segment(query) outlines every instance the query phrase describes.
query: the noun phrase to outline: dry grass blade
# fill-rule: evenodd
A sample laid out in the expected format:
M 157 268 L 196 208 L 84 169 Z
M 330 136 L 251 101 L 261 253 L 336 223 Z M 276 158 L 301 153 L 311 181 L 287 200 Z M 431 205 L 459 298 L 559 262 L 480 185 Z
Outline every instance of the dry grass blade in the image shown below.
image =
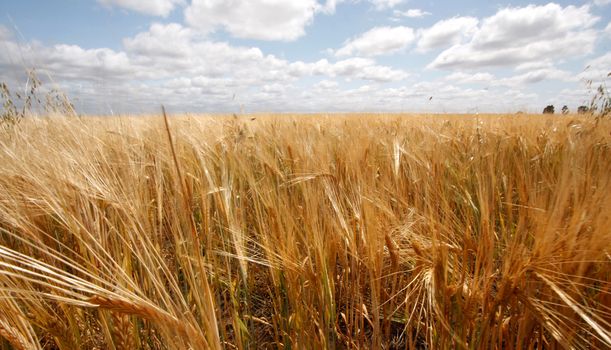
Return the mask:
M 482 115 L 476 116 L 361 115 L 357 116 L 259 115 L 255 118 L 168 116 L 162 106 L 162 117 L 24 119 L 10 136 L 0 133 L 0 333 L 0 349 L 162 349 L 281 348 L 474 349 L 607 348 L 611 346 L 611 249 L 611 120 L 577 116 L 565 117 Z
M 561 299 L 569 307 L 576 313 L 598 334 L 603 341 L 606 347 L 611 348 L 611 323 L 610 323 L 599 317 L 594 313 L 583 306 L 578 304 L 575 300 L 560 288 L 560 287 L 540 273 L 536 273 L 537 277 L 546 283 Z M 597 320 L 593 319 L 597 317 Z
M 109 298 L 98 296 L 94 296 L 88 299 L 88 302 L 102 308 L 115 312 L 138 316 L 150 321 L 164 328 L 171 329 L 177 338 L 167 340 L 178 342 L 178 339 L 183 339 L 195 349 L 210 349 L 212 346 L 207 343 L 200 330 L 196 329 L 191 325 L 149 304 L 132 300 Z

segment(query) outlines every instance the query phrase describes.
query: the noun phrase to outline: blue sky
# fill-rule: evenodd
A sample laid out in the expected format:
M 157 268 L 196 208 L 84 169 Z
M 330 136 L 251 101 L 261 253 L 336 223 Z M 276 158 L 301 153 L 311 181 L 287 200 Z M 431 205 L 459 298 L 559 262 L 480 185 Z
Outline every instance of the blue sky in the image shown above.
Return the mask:
M 592 96 L 585 81 L 605 82 L 611 69 L 611 0 L 538 2 L 525 1 L 284 0 L 21 0 L 0 2 L 0 79 L 18 90 L 25 86 L 24 70 L 35 67 L 46 87 L 54 87 L 66 92 L 80 112 L 104 114 L 157 112 L 163 103 L 173 112 L 335 112 L 339 111 L 400 112 L 539 112 L 546 104 L 567 105 L 573 110 Z

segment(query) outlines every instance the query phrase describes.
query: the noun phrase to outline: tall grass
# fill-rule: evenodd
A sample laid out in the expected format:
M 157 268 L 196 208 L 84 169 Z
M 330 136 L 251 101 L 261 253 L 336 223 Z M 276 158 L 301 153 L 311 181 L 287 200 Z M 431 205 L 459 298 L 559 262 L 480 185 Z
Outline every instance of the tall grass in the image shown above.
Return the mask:
M 141 117 L 24 120 L 11 134 L 0 134 L 0 337 L 4 339 L 1 349 L 154 349 L 263 348 L 308 349 L 381 348 L 385 349 L 448 348 L 487 349 L 606 348 L 611 347 L 611 122 L 602 119 L 597 124 L 584 117 L 502 116 L 259 116 L 245 118 Z

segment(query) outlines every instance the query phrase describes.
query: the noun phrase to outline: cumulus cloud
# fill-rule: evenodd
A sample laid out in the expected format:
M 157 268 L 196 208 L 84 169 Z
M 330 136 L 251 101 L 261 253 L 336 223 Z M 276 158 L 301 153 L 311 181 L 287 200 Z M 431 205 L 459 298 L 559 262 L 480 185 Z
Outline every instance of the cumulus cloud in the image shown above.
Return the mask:
M 338 89 L 339 85 L 338 81 L 324 79 L 313 85 L 313 89 L 316 90 L 322 90 L 326 91 L 330 90 L 334 90 Z
M 176 23 L 164 24 L 155 23 L 150 26 L 148 31 L 138 33 L 134 38 L 127 38 L 123 40 L 123 44 L 126 49 L 132 53 L 144 56 L 165 57 L 179 57 L 189 55 L 190 43 L 194 36 L 193 31 Z
M 514 69 L 514 70 L 518 72 L 527 71 L 532 71 L 542 69 L 550 69 L 554 68 L 554 64 L 552 60 L 548 59 L 545 59 L 540 61 L 528 62 L 517 65 Z
M 377 65 L 374 60 L 363 58 L 351 58 L 333 63 L 329 63 L 325 58 L 309 65 L 312 73 L 316 75 L 324 75 L 332 77 L 340 76 L 350 79 L 357 79 L 381 82 L 399 81 L 405 79 L 408 75 L 406 72 L 385 66 Z
M 11 38 L 12 37 L 12 33 L 9 29 L 4 26 L 0 24 L 0 41 L 7 40 Z
M 393 11 L 393 16 L 397 17 L 420 18 L 431 14 L 430 12 L 424 11 L 420 9 L 409 9 L 404 11 L 396 10 Z
M 611 4 L 611 0 L 594 0 L 593 3 L 598 6 L 605 6 Z
M 73 45 L 46 46 L 34 42 L 17 44 L 8 37 L 0 36 L 0 46 L 9 50 L 0 50 L 0 76 L 21 69 L 21 62 L 9 59 L 8 54 L 19 58 L 19 50 L 30 60 L 27 65 L 35 65 L 43 76 L 48 72 L 71 98 L 79 111 L 87 113 L 156 113 L 161 102 L 172 112 L 239 111 L 243 104 L 246 111 L 383 111 L 460 112 L 481 110 L 505 112 L 516 106 L 539 102 L 537 96 L 520 88 L 493 86 L 489 89 L 464 86 L 468 82 L 484 82 L 493 78 L 487 73 L 452 75 L 446 81 L 413 83 L 405 71 L 381 65 L 371 58 L 323 59 L 311 62 L 291 61 L 265 54 L 257 47 L 239 46 L 213 41 L 194 30 L 178 24 L 154 24 L 147 30 L 124 40 L 122 51 L 105 48 L 87 49 Z M 389 87 L 385 83 L 399 81 L 399 86 Z M 608 58 L 601 59 L 599 64 L 607 64 Z M 505 106 L 499 101 L 512 101 Z
M 323 7 L 315 0 L 236 0 L 232 1 L 218 0 L 193 0 L 191 4 L 185 11 L 186 22 L 191 26 L 203 32 L 209 32 L 221 27 L 235 37 L 252 39 L 269 40 L 292 41 L 297 39 L 305 34 L 305 27 L 311 23 L 316 12 L 324 10 L 329 11 L 334 10 L 336 2 L 329 2 Z
M 518 74 L 513 75 L 506 77 L 500 78 L 490 73 L 486 72 L 469 73 L 467 72 L 455 72 L 446 76 L 443 80 L 457 84 L 483 84 L 492 87 L 506 87 L 519 88 L 531 84 L 535 84 L 544 81 L 555 80 L 567 82 L 576 82 L 578 79 L 570 72 L 558 69 L 551 62 L 547 61 L 540 64 L 526 64 L 514 69 Z
M 376 64 L 374 60 L 367 58 L 350 58 L 334 62 L 330 62 L 326 59 L 322 59 L 312 63 L 308 63 L 300 61 L 289 63 L 287 69 L 288 74 L 294 77 L 313 76 L 320 76 L 334 78 L 340 77 L 349 80 L 354 80 L 358 79 L 367 81 L 382 82 L 400 81 L 408 77 L 408 73 L 402 70 Z
M 498 86 L 506 86 L 515 87 L 542 82 L 542 81 L 557 80 L 569 82 L 575 82 L 576 80 L 573 74 L 567 71 L 560 70 L 554 67 L 542 68 L 533 70 L 513 76 L 496 80 L 491 82 L 491 85 Z
M 0 68 L 7 73 L 13 73 L 14 77 L 23 74 L 24 67 L 29 68 L 33 67 L 40 71 L 52 74 L 54 78 L 65 80 L 79 80 L 83 79 L 98 82 L 106 79 L 123 80 L 138 77 L 130 73 L 138 73 L 133 68 L 128 56 L 125 52 L 119 52 L 106 48 L 84 49 L 76 45 L 59 44 L 49 47 L 36 42 L 24 43 L 17 43 L 9 38 L 0 40 L 0 47 L 5 48 L 0 55 Z
M 401 106 L 405 102 L 404 108 L 409 111 L 436 111 L 464 113 L 472 113 L 480 111 L 497 112 L 515 112 L 517 106 L 531 105 L 537 102 L 539 98 L 537 94 L 526 92 L 521 89 L 505 88 L 477 88 L 456 86 L 444 79 L 439 81 L 425 81 L 406 86 L 381 89 L 372 94 L 371 99 L 382 101 L 387 105 Z
M 0 26 L 0 82 L 26 66 L 34 66 L 43 74 L 49 73 L 73 99 L 77 107 L 86 106 L 85 112 L 106 113 L 110 111 L 133 112 L 155 112 L 162 102 L 172 111 L 237 111 L 243 103 L 247 111 L 428 111 L 465 112 L 474 111 L 507 112 L 518 106 L 538 106 L 544 97 L 532 92 L 537 83 L 551 80 L 574 85 L 580 79 L 605 79 L 611 64 L 611 54 L 605 54 L 586 62 L 591 66 L 579 75 L 556 68 L 557 59 L 588 52 L 590 39 L 603 34 L 601 28 L 595 29 L 596 18 L 588 7 L 562 7 L 553 4 L 500 10 L 496 15 L 480 20 L 470 17 L 449 18 L 417 32 L 408 27 L 376 27 L 348 40 L 327 59 L 304 61 L 289 60 L 265 53 L 257 47 L 216 41 L 206 33 L 223 28 L 233 35 L 255 25 L 255 20 L 230 30 L 224 21 L 247 12 L 247 1 L 234 0 L 234 5 L 225 18 L 213 18 L 205 26 L 154 23 L 146 30 L 123 40 L 122 49 L 96 48 L 88 49 L 74 45 L 44 45 L 35 41 L 18 44 L 7 28 Z M 434 81 L 414 80 L 407 71 L 378 63 L 374 56 L 404 51 L 416 42 L 419 51 L 446 48 L 436 59 L 439 65 L 430 67 L 457 70 Z M 312 9 L 297 6 L 299 2 L 276 2 L 275 7 L 284 7 L 287 14 L 296 20 L 279 23 L 276 29 L 262 28 L 258 35 L 269 40 L 284 40 L 301 35 L 312 18 L 304 20 L 303 13 L 332 13 L 342 0 L 310 1 Z M 223 1 L 209 0 L 204 5 L 222 13 Z M 487 70 L 492 66 L 505 66 L 513 69 Z M 279 27 L 292 29 L 276 34 Z M 269 4 L 276 0 L 260 1 Z
M 471 17 L 456 17 L 439 21 L 430 27 L 419 31 L 419 39 L 417 45 L 417 49 L 422 52 L 437 48 L 458 44 L 470 37 L 476 32 L 478 23 L 479 23 L 478 19 Z
M 317 6 L 317 10 L 325 14 L 331 14 L 335 13 L 335 8 L 336 10 L 337 5 L 346 0 L 326 0 L 326 2 Z
M 128 79 L 132 69 L 129 59 L 126 53 L 116 51 L 106 48 L 84 49 L 76 45 L 67 45 L 61 44 L 44 50 L 45 55 L 42 59 L 46 62 L 45 67 L 56 72 L 61 72 L 64 77 L 68 77 L 72 79 L 79 79 L 84 76 L 88 76 L 95 80 L 112 78 L 119 79 Z M 71 67 L 68 69 L 64 68 Z
M 495 80 L 495 76 L 491 74 L 486 72 L 480 73 L 474 73 L 474 74 L 462 72 L 455 72 L 445 77 L 445 80 L 454 82 L 460 84 L 488 83 L 489 83 Z
M 97 0 L 100 4 L 110 7 L 114 6 L 149 15 L 165 17 L 169 15 L 174 9 L 178 5 L 184 4 L 184 0 L 108 0 Z
M 323 81 L 314 90 L 333 90 L 335 80 L 362 81 L 378 84 L 405 79 L 409 75 L 405 71 L 377 64 L 372 58 L 352 58 L 334 61 L 324 59 L 310 62 L 290 61 L 265 54 L 258 47 L 237 46 L 211 40 L 197 31 L 175 23 L 167 24 L 154 24 L 146 31 L 124 40 L 123 49 L 118 51 L 107 48 L 86 49 L 75 45 L 61 45 L 47 46 L 34 42 L 18 44 L 5 35 L 0 36 L 0 63 L 0 75 L 3 81 L 17 81 L 18 76 L 9 78 L 8 74 L 23 71 L 23 66 L 36 67 L 41 76 L 49 75 L 61 83 L 68 95 L 75 97 L 77 108 L 82 105 L 87 107 L 87 112 L 102 113 L 119 110 L 126 112 L 155 111 L 160 102 L 183 111 L 201 111 L 206 110 L 225 111 L 237 104 L 232 98 L 233 94 L 240 96 L 240 102 L 263 111 L 270 106 L 279 109 L 298 103 L 295 99 L 299 93 L 294 84 L 312 78 L 319 78 Z M 21 62 L 19 57 L 26 57 L 29 61 Z
M 335 53 L 336 56 L 349 56 L 354 54 L 366 56 L 372 56 L 388 54 L 403 50 L 415 40 L 415 34 L 413 29 L 405 26 L 398 26 L 396 27 L 375 27 L 355 38 L 348 41 L 339 49 Z
M 576 7 L 570 6 L 563 8 L 559 5 L 551 3 L 544 6 L 537 6 L 531 5 L 521 8 L 511 8 L 503 9 L 493 16 L 484 20 L 480 29 L 473 37 L 474 46 L 480 48 L 492 48 L 503 47 L 510 43 L 517 45 L 527 44 L 535 40 L 551 40 L 564 37 L 572 31 L 591 27 L 598 21 L 598 17 L 592 16 L 589 6 Z
M 261 87 L 260 91 L 268 95 L 269 96 L 280 96 L 284 94 L 287 90 L 288 89 L 292 88 L 292 86 L 282 83 L 278 82 L 274 82 L 276 83 L 265 84 Z
M 610 24 L 609 22 L 604 30 L 604 32 L 608 38 L 611 38 L 611 21 Z
M 370 0 L 371 3 L 375 6 L 376 10 L 380 11 L 396 7 L 396 6 L 405 2 L 405 0 Z
M 562 7 L 553 3 L 542 6 L 531 5 L 519 8 L 507 8 L 499 11 L 494 15 L 483 20 L 475 30 L 469 42 L 457 44 L 442 52 L 428 67 L 446 69 L 465 69 L 494 66 L 513 66 L 528 62 L 564 57 L 571 57 L 583 55 L 593 51 L 597 35 L 596 30 L 591 28 L 600 19 L 591 14 L 589 6 L 576 7 L 572 6 Z
M 608 80 L 611 78 L 611 52 L 598 57 L 591 59 L 587 61 L 583 71 L 578 76 L 578 78 L 584 81 L 591 81 L 594 83 L 596 83 Z
M 503 87 L 522 88 L 527 85 L 531 84 L 535 84 L 543 81 L 556 80 L 568 82 L 575 82 L 577 79 L 569 72 L 553 68 L 541 68 L 511 76 L 502 78 L 498 78 L 489 73 L 473 73 L 455 72 L 445 77 L 445 80 L 457 84 L 483 84 L 489 87 Z

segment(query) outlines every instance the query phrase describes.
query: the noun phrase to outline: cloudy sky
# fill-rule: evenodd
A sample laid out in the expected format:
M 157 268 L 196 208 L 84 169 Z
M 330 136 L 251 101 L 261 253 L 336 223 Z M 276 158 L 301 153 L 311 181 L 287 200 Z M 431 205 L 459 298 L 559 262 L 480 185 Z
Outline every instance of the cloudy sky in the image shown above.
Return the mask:
M 518 110 L 539 112 L 546 104 L 567 105 L 573 110 L 591 96 L 586 80 L 604 81 L 611 70 L 611 0 L 539 2 L 528 1 L 446 0 L 417 1 L 413 0 L 21 0 L 0 2 L 0 79 L 17 89 L 25 87 L 24 70 L 34 67 L 46 85 L 56 87 L 67 93 L 81 113 L 145 113 L 158 111 L 161 103 L 173 112 L 295 112 L 373 111 L 422 112 L 514 112 Z

